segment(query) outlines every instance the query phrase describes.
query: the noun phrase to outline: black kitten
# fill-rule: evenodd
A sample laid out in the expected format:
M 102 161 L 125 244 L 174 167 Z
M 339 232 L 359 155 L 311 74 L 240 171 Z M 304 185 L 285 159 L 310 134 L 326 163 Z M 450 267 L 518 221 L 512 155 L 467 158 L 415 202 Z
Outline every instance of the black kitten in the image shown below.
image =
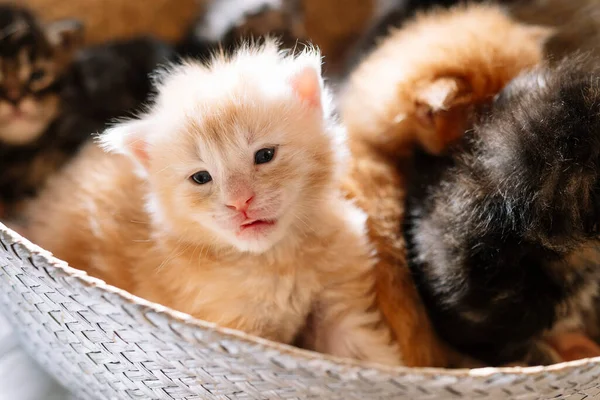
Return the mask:
M 597 292 L 600 273 L 600 95 L 600 64 L 578 57 L 552 68 L 542 68 L 517 78 L 500 93 L 484 120 L 446 157 L 432 157 L 420 152 L 415 156 L 407 202 L 407 217 L 405 229 L 411 267 L 435 325 L 441 335 L 458 349 L 493 365 L 514 361 L 524 361 L 534 364 L 555 361 L 538 339 L 558 325 L 576 323 Z
M 0 111 L 5 104 L 12 104 L 13 116 L 8 119 L 11 130 L 0 124 L 0 205 L 12 217 L 23 201 L 34 195 L 50 175 L 67 162 L 85 141 L 112 119 L 133 111 L 142 104 L 151 91 L 149 75 L 157 65 L 174 57 L 174 51 L 167 45 L 153 39 L 143 38 L 99 45 L 79 52 L 69 60 L 58 50 L 75 43 L 73 35 L 67 36 L 66 23 L 61 23 L 63 40 L 52 48 L 51 36 L 57 31 L 44 30 L 29 12 L 15 7 L 0 7 L 0 28 L 6 35 L 0 38 L 0 67 L 15 68 L 15 75 L 24 77 L 27 70 L 32 75 L 25 81 L 20 89 L 22 101 L 0 102 Z M 37 120 L 27 113 L 35 103 L 40 116 Z

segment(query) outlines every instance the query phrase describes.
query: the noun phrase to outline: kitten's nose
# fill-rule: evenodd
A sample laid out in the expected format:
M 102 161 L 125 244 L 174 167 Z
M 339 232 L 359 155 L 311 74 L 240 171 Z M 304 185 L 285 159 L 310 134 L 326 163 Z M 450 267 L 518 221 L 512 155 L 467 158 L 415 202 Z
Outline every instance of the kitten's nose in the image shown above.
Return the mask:
M 251 203 L 254 198 L 254 194 L 249 195 L 251 196 L 243 196 L 236 199 L 228 202 L 226 205 L 226 207 L 232 210 L 243 212 L 247 210 Z

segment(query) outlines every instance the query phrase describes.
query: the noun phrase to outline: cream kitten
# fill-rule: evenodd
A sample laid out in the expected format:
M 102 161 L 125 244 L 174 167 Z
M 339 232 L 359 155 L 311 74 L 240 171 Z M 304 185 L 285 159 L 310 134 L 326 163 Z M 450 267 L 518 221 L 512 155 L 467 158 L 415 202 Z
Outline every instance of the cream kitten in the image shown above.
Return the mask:
M 322 79 L 320 53 L 310 49 L 295 57 L 281 54 L 273 42 L 264 46 L 243 48 L 229 60 L 219 55 L 207 66 L 191 60 L 164 73 L 157 85 L 158 93 L 154 105 L 138 119 L 122 122 L 100 136 L 99 142 L 110 154 L 90 145 L 47 189 L 31 207 L 30 238 L 77 267 L 140 296 L 206 320 L 282 342 L 292 343 L 311 316 L 311 348 L 321 352 L 390 364 L 402 362 L 396 344 L 375 303 L 373 265 L 365 230 L 366 215 L 342 197 L 339 187 L 345 153 L 344 130 L 336 124 Z

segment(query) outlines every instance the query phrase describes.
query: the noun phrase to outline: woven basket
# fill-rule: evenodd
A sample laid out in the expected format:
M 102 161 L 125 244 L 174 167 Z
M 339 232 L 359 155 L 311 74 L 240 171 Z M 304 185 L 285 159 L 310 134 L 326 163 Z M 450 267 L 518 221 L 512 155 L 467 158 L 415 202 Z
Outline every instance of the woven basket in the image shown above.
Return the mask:
M 582 360 L 548 367 L 462 370 L 388 368 L 337 359 L 252 337 L 236 331 L 221 328 L 138 298 L 74 269 L 0 224 L 0 308 L 14 325 L 27 351 L 50 373 L 82 400 L 105 399 L 357 399 L 569 399 L 576 400 L 600 398 L 600 359 Z

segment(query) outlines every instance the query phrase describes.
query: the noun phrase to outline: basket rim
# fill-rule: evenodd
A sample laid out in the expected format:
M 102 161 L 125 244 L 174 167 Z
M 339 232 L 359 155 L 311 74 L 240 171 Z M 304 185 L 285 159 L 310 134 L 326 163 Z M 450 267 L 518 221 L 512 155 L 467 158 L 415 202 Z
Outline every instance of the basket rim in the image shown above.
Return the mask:
M 78 281 L 85 286 L 99 288 L 117 296 L 127 303 L 144 308 L 155 313 L 166 317 L 172 321 L 214 331 L 221 335 L 235 340 L 257 345 L 279 353 L 308 361 L 322 361 L 334 364 L 337 368 L 370 370 L 391 375 L 418 375 L 430 377 L 488 377 L 494 375 L 537 375 L 545 373 L 556 373 L 577 368 L 600 365 L 600 357 L 582 359 L 545 366 L 521 367 L 486 367 L 470 369 L 466 368 L 454 369 L 423 367 L 389 366 L 329 355 L 299 348 L 294 346 L 272 341 L 237 330 L 220 326 L 218 324 L 199 319 L 190 315 L 144 299 L 89 275 L 84 271 L 70 266 L 67 262 L 54 257 L 51 252 L 35 244 L 0 222 L 0 237 L 7 237 L 15 244 L 22 245 L 30 254 L 43 258 L 48 265 L 61 271 Z

